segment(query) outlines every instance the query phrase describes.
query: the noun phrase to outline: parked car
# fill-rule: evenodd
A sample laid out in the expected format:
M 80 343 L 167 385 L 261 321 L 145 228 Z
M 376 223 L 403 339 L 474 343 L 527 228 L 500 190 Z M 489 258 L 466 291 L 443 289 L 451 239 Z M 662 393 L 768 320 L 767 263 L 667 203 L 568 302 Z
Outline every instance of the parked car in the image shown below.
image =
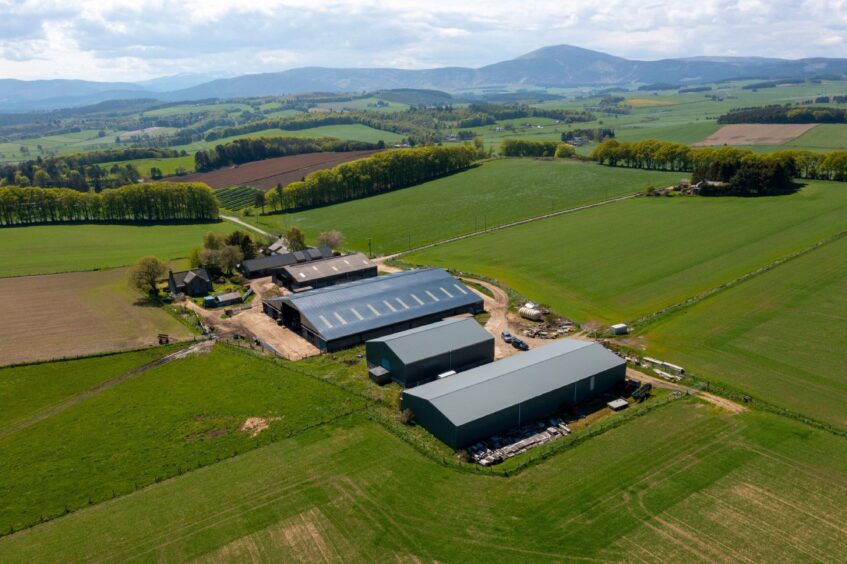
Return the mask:
M 529 350 L 529 346 L 526 342 L 522 341 L 520 341 L 517 348 L 522 351 L 526 351 Z
M 508 343 L 512 343 L 513 342 L 513 338 L 509 331 L 503 331 L 501 335 L 502 338 L 504 342 Z

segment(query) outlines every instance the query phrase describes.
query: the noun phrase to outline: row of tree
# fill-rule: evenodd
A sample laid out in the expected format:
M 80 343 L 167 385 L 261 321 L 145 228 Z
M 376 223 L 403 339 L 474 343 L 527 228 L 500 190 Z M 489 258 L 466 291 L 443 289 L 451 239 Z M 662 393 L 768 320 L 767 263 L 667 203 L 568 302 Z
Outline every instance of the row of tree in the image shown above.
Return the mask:
M 712 185 L 704 192 L 727 193 L 751 195 L 776 193 L 791 189 L 792 178 L 819 179 L 847 181 L 847 151 L 820 153 L 802 150 L 787 150 L 764 154 L 731 147 L 712 148 L 706 147 L 694 148 L 681 144 L 650 140 L 628 143 L 612 139 L 603 142 L 592 152 L 592 158 L 602 164 L 647 169 L 677 171 L 690 171 L 694 182 L 705 180 L 726 183 L 724 187 Z
M 168 221 L 201 221 L 218 219 L 218 203 L 211 189 L 203 183 L 185 183 L 160 182 L 130 185 L 97 193 L 85 192 L 64 188 L 29 188 L 13 186 L 0 187 L 0 225 L 6 226 L 66 222 L 137 223 Z
M 575 155 L 575 148 L 568 144 L 557 141 L 534 141 L 519 139 L 508 138 L 501 143 L 500 152 L 503 156 L 510 157 L 547 157 L 566 158 Z
M 428 146 L 419 148 L 394 150 L 378 153 L 370 157 L 342 164 L 332 169 L 316 171 L 310 174 L 302 181 L 292 183 L 284 187 L 280 185 L 267 193 L 266 204 L 275 211 L 287 211 L 331 204 L 385 192 L 419 183 L 470 167 L 475 161 L 485 155 L 481 143 L 473 145 L 447 146 Z
M 195 167 L 197 171 L 207 171 L 228 166 L 283 156 L 308 153 L 337 151 L 341 152 L 380 149 L 384 147 L 384 143 L 377 144 L 358 141 L 347 141 L 334 138 L 299 138 L 285 137 L 267 138 L 257 138 L 241 139 L 225 144 L 218 145 L 212 149 L 198 151 L 195 155 Z
M 718 122 L 724 124 L 760 123 L 771 124 L 790 124 L 795 123 L 799 124 L 822 123 L 847 123 L 847 110 L 838 108 L 824 107 L 805 107 L 770 105 L 770 106 L 736 109 L 719 117 Z

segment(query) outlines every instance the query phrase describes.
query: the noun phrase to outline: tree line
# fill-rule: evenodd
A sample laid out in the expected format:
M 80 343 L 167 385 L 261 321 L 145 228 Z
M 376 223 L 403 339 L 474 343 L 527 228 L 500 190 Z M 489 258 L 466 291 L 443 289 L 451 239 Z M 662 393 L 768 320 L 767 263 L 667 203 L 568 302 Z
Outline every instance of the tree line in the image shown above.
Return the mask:
M 557 141 L 534 141 L 510 138 L 505 140 L 501 143 L 500 152 L 504 157 L 550 157 L 565 158 L 575 155 L 575 148 L 568 144 Z
M 98 192 L 102 190 L 136 182 L 140 179 L 140 174 L 133 164 L 120 162 L 134 159 L 151 158 L 166 158 L 184 156 L 187 152 L 170 149 L 148 148 L 127 148 L 118 150 L 94 151 L 87 153 L 34 159 L 15 164 L 0 165 L 0 185 L 48 187 L 64 187 L 82 191 L 94 190 Z M 109 166 L 99 166 L 103 163 L 113 163 Z
M 378 153 L 370 157 L 342 164 L 332 169 L 312 172 L 302 181 L 292 183 L 284 187 L 280 185 L 267 193 L 266 203 L 273 211 L 290 211 L 305 208 L 327 205 L 385 192 L 416 184 L 470 167 L 478 159 L 484 156 L 481 144 L 453 146 L 430 146 L 407 149 L 399 149 Z
M 241 139 L 225 144 L 218 145 L 212 149 L 198 151 L 195 155 L 195 169 L 200 172 L 212 170 L 228 166 L 289 155 L 294 155 L 308 153 L 337 151 L 341 152 L 380 149 L 384 147 L 384 143 L 370 143 L 358 141 L 345 141 L 334 138 L 262 138 Z
M 749 150 L 730 147 L 713 148 L 709 147 L 691 147 L 681 144 L 651 140 L 645 140 L 631 143 L 610 139 L 600 144 L 591 155 L 593 159 L 604 165 L 659 170 L 692 172 L 692 181 L 706 180 L 729 184 L 729 188 L 724 187 L 722 193 L 751 194 L 775 193 L 789 189 L 792 178 L 847 181 L 847 151 L 820 153 L 804 150 L 786 150 L 765 154 L 759 154 Z M 718 190 L 713 185 L 710 190 Z
M 202 221 L 218 219 L 218 202 L 210 188 L 202 183 L 153 182 L 149 183 L 129 185 L 100 192 L 83 192 L 66 188 L 38 188 L 11 186 L 0 187 L 0 224 L 6 226 L 69 222 L 138 223 L 169 221 Z
M 761 107 L 735 109 L 719 117 L 717 122 L 724 124 L 756 123 L 777 124 L 790 124 L 795 123 L 799 124 L 822 123 L 847 123 L 847 110 L 838 108 L 824 107 L 804 107 L 772 105 Z

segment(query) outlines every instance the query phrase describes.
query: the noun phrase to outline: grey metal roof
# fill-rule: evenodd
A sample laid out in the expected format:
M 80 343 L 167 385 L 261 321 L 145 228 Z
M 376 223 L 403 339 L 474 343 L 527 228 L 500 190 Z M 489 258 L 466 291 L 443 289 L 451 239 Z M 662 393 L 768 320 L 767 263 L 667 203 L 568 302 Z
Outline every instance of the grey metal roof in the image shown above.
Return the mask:
M 291 279 L 303 284 L 314 280 L 341 274 L 354 272 L 368 268 L 374 268 L 375 264 L 361 253 L 310 261 L 306 263 L 286 266 L 282 269 Z
M 625 364 L 624 360 L 599 344 L 575 339 L 563 339 L 521 354 L 516 355 L 407 390 L 404 393 L 429 401 L 454 424 L 458 426 L 579 381 L 603 371 Z
M 298 310 L 302 321 L 327 341 L 353 335 L 425 316 L 432 315 L 477 303 L 481 305 L 482 299 L 443 269 L 416 269 L 308 291 L 295 295 L 272 298 L 266 302 L 284 302 Z
M 191 281 L 193 278 L 198 277 L 206 282 L 210 282 L 210 277 L 204 266 L 199 268 L 185 271 L 176 272 L 172 272 L 174 280 L 175 286 L 181 286 Z
M 331 257 L 333 253 L 329 247 L 323 247 L 316 249 L 307 249 L 303 251 L 298 251 L 272 255 L 243 261 L 242 268 L 247 272 L 252 272 L 282 267 L 308 261 Z
M 494 337 L 488 332 L 475 320 L 471 318 L 459 318 L 446 320 L 379 338 L 373 339 L 368 342 L 383 342 L 394 352 L 401 361 L 407 364 L 448 352 L 488 341 L 493 341 Z
M 239 292 L 230 292 L 228 293 L 223 293 L 215 295 L 216 300 L 221 301 L 241 300 L 243 298 Z

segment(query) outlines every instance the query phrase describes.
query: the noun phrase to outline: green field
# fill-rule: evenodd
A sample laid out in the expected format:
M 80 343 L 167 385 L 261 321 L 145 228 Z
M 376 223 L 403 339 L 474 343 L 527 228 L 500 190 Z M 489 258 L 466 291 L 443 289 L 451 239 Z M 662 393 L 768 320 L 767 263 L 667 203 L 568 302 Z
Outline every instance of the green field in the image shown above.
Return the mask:
M 600 560 L 723 561 L 747 559 L 754 561 L 830 560 L 847 550 L 847 452 L 841 439 L 780 418 L 758 414 L 729 416 L 692 401 L 679 401 L 567 451 L 518 475 L 505 479 L 457 472 L 437 465 L 374 423 L 352 420 L 352 424 L 326 426 L 151 487 L 0 540 L 0 561 L 18 562 L 162 560 L 241 561 L 247 560 L 316 561 L 480 561 L 557 561 Z
M 265 216 L 260 220 L 272 229 L 297 224 L 312 239 L 326 229 L 339 229 L 345 234 L 349 248 L 366 251 L 371 238 L 374 254 L 387 254 L 491 226 L 641 191 L 651 185 L 662 186 L 677 182 L 680 175 L 664 172 L 615 169 L 574 161 L 539 161 L 528 159 L 508 159 L 488 162 L 474 169 L 403 190 L 359 200 L 292 214 Z
M 689 367 L 702 377 L 729 385 L 737 390 L 826 422 L 847 430 L 847 375 L 844 370 L 845 355 L 843 344 L 847 342 L 847 239 L 841 239 L 811 252 L 648 327 L 646 335 L 651 353 Z
M 0 531 L 32 525 L 43 517 L 50 517 L 119 495 L 282 438 L 363 407 L 363 401 L 331 386 L 274 365 L 246 353 L 218 346 L 214 350 L 157 367 L 108 389 L 42 421 L 0 437 L 0 470 L 6 482 L 0 497 Z M 62 377 L 71 381 L 50 395 L 88 387 L 93 381 L 88 369 L 105 376 L 113 357 L 104 357 L 86 365 L 70 364 Z M 255 436 L 238 429 L 250 417 L 266 418 L 270 427 Z M 0 370 L 0 382 L 30 377 L 25 368 Z M 31 414 L 44 403 L 43 392 L 38 392 L 31 408 L 17 409 L 19 418 Z M 6 395 L 3 402 L 14 401 Z
M 151 177 L 150 169 L 154 167 L 159 168 L 164 176 L 172 175 L 176 174 L 178 168 L 182 168 L 187 172 L 193 172 L 195 167 L 195 162 L 193 153 L 185 156 L 175 157 L 139 159 L 109 163 L 105 163 L 99 166 L 107 170 L 114 164 L 124 166 L 128 164 L 133 164 L 138 170 L 142 177 L 149 178 Z
M 163 260 L 186 257 L 191 249 L 200 245 L 203 234 L 210 231 L 227 232 L 234 230 L 233 224 L 223 222 L 206 224 L 141 226 L 119 225 L 51 225 L 3 228 L 0 237 L 0 277 L 101 269 L 132 264 L 143 256 L 154 255 Z
M 606 323 L 630 320 L 660 309 L 727 282 L 844 229 L 847 212 L 847 190 L 842 183 L 813 182 L 794 195 L 765 198 L 642 198 L 553 218 L 432 248 L 403 258 L 413 263 L 443 266 L 496 278 L 532 299 L 548 305 L 558 312 L 581 321 L 598 320 Z

